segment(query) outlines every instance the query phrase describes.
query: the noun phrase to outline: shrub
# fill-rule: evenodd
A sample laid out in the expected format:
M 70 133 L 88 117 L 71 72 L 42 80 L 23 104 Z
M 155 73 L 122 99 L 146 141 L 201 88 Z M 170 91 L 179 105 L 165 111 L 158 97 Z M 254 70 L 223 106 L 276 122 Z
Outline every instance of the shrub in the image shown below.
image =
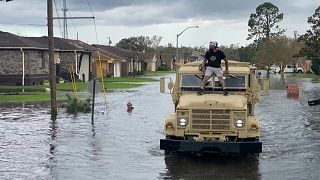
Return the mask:
M 157 71 L 167 71 L 169 69 L 165 66 L 167 65 L 162 65 L 158 67 Z
M 80 112 L 84 113 L 88 113 L 91 112 L 90 102 L 91 100 L 89 98 L 85 100 L 79 100 L 79 99 L 75 97 L 71 97 L 68 93 L 67 95 L 68 100 L 67 102 L 66 109 L 67 113 L 72 114 L 76 114 Z

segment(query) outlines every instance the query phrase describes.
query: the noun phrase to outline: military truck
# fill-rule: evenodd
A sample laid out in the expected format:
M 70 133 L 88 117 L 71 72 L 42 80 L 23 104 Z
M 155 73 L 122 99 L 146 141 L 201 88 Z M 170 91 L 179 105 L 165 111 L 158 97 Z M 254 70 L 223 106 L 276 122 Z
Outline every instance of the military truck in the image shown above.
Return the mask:
M 262 152 L 262 144 L 259 140 L 260 132 L 260 123 L 258 117 L 255 116 L 255 105 L 260 99 L 259 91 L 260 87 L 258 84 L 255 73 L 256 67 L 248 65 L 249 63 L 233 61 L 229 60 L 229 74 L 224 77 L 225 82 L 229 95 L 224 96 L 218 78 L 213 76 L 209 79 L 209 83 L 205 88 L 203 96 L 196 94 L 200 89 L 203 76 L 203 72 L 199 70 L 201 62 L 193 62 L 181 65 L 176 71 L 176 79 L 174 84 L 171 84 L 172 88 L 172 99 L 176 110 L 165 119 L 164 128 L 165 139 L 160 139 L 160 149 L 165 150 L 166 154 L 185 152 L 194 152 L 198 153 L 207 152 L 233 153 L 258 154 Z M 163 78 L 160 82 L 160 88 L 163 89 L 165 85 Z M 223 61 L 221 69 L 225 69 Z

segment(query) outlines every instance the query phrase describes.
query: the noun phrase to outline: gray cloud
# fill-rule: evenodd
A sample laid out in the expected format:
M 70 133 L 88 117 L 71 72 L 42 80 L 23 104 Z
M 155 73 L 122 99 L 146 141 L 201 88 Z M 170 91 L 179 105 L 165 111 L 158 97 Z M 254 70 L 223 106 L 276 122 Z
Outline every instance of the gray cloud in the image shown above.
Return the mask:
M 88 3 L 89 2 L 93 8 L 97 23 L 100 25 L 114 25 L 137 26 L 149 25 L 163 23 L 173 23 L 184 22 L 188 20 L 214 20 L 249 19 L 250 14 L 255 12 L 255 8 L 265 1 L 259 0 L 208 0 L 161 0 L 157 1 L 143 0 L 67 0 L 68 10 L 69 8 L 68 16 L 92 16 Z M 8 3 L 0 2 L 1 11 L 0 12 L 0 23 L 17 23 L 46 24 L 46 0 L 15 0 Z M 274 3 L 285 16 L 305 16 L 305 20 L 317 8 L 313 6 L 318 3 L 313 0 L 306 0 L 302 2 L 301 0 L 273 0 L 270 2 Z M 62 16 L 62 0 L 55 0 L 57 6 L 54 12 L 58 11 L 59 15 Z M 75 24 L 86 24 L 88 21 L 77 20 Z

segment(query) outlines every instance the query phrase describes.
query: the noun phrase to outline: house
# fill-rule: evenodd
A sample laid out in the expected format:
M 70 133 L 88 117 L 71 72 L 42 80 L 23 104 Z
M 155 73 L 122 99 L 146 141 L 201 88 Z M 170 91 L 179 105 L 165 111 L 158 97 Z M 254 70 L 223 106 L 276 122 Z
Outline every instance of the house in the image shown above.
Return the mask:
M 26 85 L 39 84 L 45 79 L 49 79 L 49 68 L 48 49 L 43 47 L 42 45 L 38 43 L 23 37 L 18 36 L 7 32 L 0 31 L 0 85 Z
M 6 32 L 0 31 L 0 85 L 33 85 L 40 84 L 45 80 L 49 78 L 48 37 L 22 37 Z M 61 77 L 66 80 L 70 80 L 70 67 L 73 66 L 77 79 L 88 81 L 91 77 L 92 67 L 91 63 L 92 55 L 95 50 L 95 48 L 83 42 L 76 40 L 58 38 L 54 38 L 55 46 L 54 61 L 55 59 L 57 78 Z
M 96 70 L 96 75 L 98 78 L 105 77 L 120 77 L 122 73 L 121 72 L 125 73 L 123 74 L 128 74 L 127 70 L 121 71 L 121 67 L 123 67 L 126 65 L 120 65 L 122 64 L 126 64 L 127 61 L 125 59 L 111 53 L 107 51 L 103 50 L 103 48 L 97 48 L 97 50 L 93 56 L 95 62 Z
M 156 53 L 138 53 L 139 59 L 143 60 L 144 63 L 142 64 L 146 67 L 142 67 L 143 70 L 148 71 L 156 71 L 157 69 L 157 58 Z
M 160 52 L 156 53 L 155 52 L 154 59 L 156 59 L 156 68 L 157 70 L 162 69 L 171 70 L 175 69 L 175 55 L 173 54 L 168 54 Z
M 114 66 L 114 71 L 120 71 L 120 76 L 124 76 L 134 74 L 138 74 L 142 72 L 142 66 L 143 60 L 139 58 L 139 54 L 138 52 L 130 51 L 120 48 L 112 46 L 99 45 L 95 44 L 93 46 L 97 48 L 98 51 L 104 53 L 105 56 L 110 59 L 112 64 L 112 60 L 118 65 Z M 118 58 L 121 58 L 116 61 L 115 61 L 114 56 Z M 111 54 L 113 57 L 110 56 Z M 109 57 L 108 56 L 109 53 Z
M 76 77 L 76 78 L 80 80 L 85 82 L 89 81 L 92 77 L 92 56 L 96 49 L 92 46 L 81 41 L 61 38 L 54 37 L 55 57 L 57 72 L 57 76 L 61 77 L 66 80 L 70 80 L 70 71 L 72 67 Z M 28 39 L 41 44 L 43 48 L 48 48 L 48 37 L 42 36 L 44 37 L 25 37 Z

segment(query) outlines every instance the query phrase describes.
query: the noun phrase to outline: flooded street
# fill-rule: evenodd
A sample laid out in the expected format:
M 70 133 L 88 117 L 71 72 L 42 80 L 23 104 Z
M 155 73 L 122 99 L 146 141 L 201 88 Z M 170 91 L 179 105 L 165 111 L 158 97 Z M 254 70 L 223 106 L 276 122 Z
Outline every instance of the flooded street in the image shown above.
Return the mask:
M 284 82 L 279 75 L 271 75 L 271 89 L 269 95 L 262 96 L 262 102 L 256 106 L 256 113 L 260 118 L 262 126 L 261 140 L 263 144 L 263 152 L 259 157 L 247 156 L 215 156 L 211 157 L 175 156 L 165 156 L 163 151 L 159 150 L 159 139 L 165 137 L 161 132 L 165 117 L 174 110 L 170 94 L 159 94 L 159 82 L 153 82 L 138 88 L 127 90 L 120 90 L 107 94 L 107 106 L 104 100 L 103 94 L 98 94 L 96 104 L 94 125 L 91 125 L 91 114 L 68 115 L 61 108 L 57 120 L 52 122 L 48 113 L 49 105 L 0 105 L 0 179 L 97 179 L 124 180 L 177 179 L 300 179 L 320 179 L 320 106 L 308 106 L 308 98 L 313 98 L 320 94 L 320 85 L 311 83 L 311 79 L 300 79 L 286 78 Z M 285 85 L 291 83 L 298 83 L 300 90 L 300 97 L 296 99 L 287 99 Z M 135 108 L 130 114 L 126 110 L 126 104 L 130 100 Z

